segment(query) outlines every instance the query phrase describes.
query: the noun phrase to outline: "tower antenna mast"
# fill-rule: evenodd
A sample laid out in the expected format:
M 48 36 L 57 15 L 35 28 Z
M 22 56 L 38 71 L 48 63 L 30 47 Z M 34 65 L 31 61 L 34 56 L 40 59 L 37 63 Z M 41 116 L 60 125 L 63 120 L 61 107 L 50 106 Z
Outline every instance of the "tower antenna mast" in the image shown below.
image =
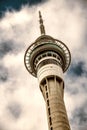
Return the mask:
M 43 21 L 41 13 L 39 10 L 39 17 L 40 29 L 41 35 L 45 35 L 45 28 L 43 24 Z

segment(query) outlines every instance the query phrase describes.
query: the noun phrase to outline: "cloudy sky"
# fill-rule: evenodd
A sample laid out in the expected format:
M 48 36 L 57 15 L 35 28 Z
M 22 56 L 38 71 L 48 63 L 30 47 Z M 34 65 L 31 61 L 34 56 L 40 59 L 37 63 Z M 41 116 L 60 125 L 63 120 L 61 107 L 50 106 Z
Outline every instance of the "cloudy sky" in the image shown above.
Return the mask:
M 71 52 L 72 58 L 71 66 L 68 70 L 64 75 L 65 79 L 65 93 L 64 97 L 71 128 L 72 130 L 76 129 L 77 130 L 87 130 L 87 42 L 87 0 L 0 0 L 0 130 L 47 130 L 48 128 L 47 124 L 47 120 L 44 100 L 40 91 L 37 79 L 30 75 L 25 68 L 24 63 L 24 54 L 27 48 L 40 34 L 38 19 L 38 11 L 41 10 L 43 17 L 46 30 L 46 34 L 53 36 L 53 37 L 63 41 L 69 48 Z

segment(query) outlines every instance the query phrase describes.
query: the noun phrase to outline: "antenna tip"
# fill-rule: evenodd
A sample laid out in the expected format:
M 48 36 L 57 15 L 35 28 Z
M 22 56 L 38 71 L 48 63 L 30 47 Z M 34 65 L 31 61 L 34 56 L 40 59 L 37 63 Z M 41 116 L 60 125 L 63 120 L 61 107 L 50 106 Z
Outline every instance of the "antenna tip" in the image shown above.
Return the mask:
M 41 34 L 45 34 L 45 28 L 43 24 L 43 19 L 42 18 L 41 11 L 39 11 L 39 18 L 40 28 Z

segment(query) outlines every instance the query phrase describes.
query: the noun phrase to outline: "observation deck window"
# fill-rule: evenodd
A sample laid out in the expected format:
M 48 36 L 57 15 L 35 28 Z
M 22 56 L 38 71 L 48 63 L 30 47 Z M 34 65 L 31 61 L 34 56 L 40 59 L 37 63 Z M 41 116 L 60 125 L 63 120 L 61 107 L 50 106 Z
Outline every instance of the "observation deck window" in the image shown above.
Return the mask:
M 56 54 L 53 54 L 53 57 L 56 57 Z
M 52 54 L 51 53 L 47 53 L 48 56 L 52 56 Z
M 46 57 L 46 54 L 42 54 L 42 57 Z
M 60 58 L 61 57 L 57 56 L 57 59 L 60 60 Z
M 35 63 L 36 63 L 37 65 L 38 61 L 37 59 Z
M 39 56 L 38 59 L 39 61 L 41 58 L 41 56 Z
M 47 60 L 43 60 L 43 61 L 39 63 L 38 68 L 37 66 L 38 69 L 45 65 L 49 64 L 53 64 L 60 65 L 58 61 L 54 59 L 45 59 Z

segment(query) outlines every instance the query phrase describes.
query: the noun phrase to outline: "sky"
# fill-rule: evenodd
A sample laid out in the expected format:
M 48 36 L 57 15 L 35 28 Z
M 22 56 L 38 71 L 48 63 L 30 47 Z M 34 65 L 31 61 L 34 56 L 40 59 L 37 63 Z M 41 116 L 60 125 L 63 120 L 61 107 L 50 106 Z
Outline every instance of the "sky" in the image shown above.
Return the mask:
M 72 130 L 76 129 L 77 130 L 87 130 L 87 42 L 87 0 L 13 0 L 15 1 L 9 0 L 0 0 L 0 130 L 47 130 L 48 128 L 46 113 L 45 102 L 39 88 L 38 80 L 36 78 L 29 74 L 24 65 L 24 56 L 25 52 L 29 45 L 33 43 L 36 38 L 40 36 L 39 24 L 38 11 L 41 10 L 47 35 L 49 35 L 64 42 L 70 50 L 72 59 L 70 67 L 64 75 L 65 84 L 64 99 L 70 124 Z

